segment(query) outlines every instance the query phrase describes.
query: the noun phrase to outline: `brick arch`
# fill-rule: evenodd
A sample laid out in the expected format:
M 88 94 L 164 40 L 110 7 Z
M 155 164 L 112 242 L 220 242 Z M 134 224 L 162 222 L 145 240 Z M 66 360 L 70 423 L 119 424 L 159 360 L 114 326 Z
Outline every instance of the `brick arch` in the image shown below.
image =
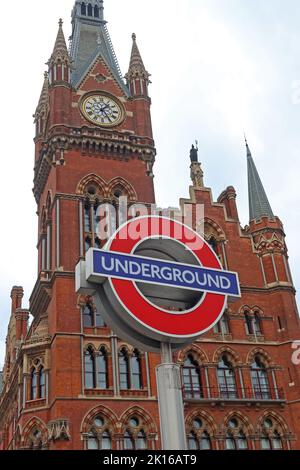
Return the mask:
M 106 406 L 102 405 L 98 405 L 89 411 L 84 417 L 81 424 L 80 433 L 88 433 L 93 424 L 94 419 L 99 415 L 102 415 L 107 420 L 108 424 L 107 428 L 109 429 L 112 434 L 117 433 L 117 428 L 118 418 L 112 409 Z
M 268 352 L 263 349 L 259 347 L 256 347 L 254 348 L 248 352 L 246 360 L 246 362 L 249 366 L 250 365 L 252 364 L 256 355 L 260 355 L 265 359 L 267 368 L 268 367 L 270 367 L 274 365 L 272 358 Z
M 142 420 L 145 426 L 145 432 L 153 434 L 157 434 L 158 430 L 156 424 L 153 419 L 149 412 L 139 406 L 135 405 L 131 407 L 124 411 L 120 418 L 120 431 L 124 433 L 129 419 L 136 416 Z
M 43 443 L 47 443 L 48 439 L 48 432 L 46 424 L 38 417 L 32 417 L 26 424 L 21 434 L 21 443 L 23 447 L 25 447 L 30 443 L 28 442 L 31 432 L 36 428 L 37 428 L 41 431 L 42 437 L 42 441 Z
M 83 352 L 85 353 L 88 349 L 92 349 L 94 353 L 96 350 L 97 352 L 97 349 L 93 343 L 88 343 L 84 345 Z
M 224 240 L 226 240 L 226 236 L 225 233 L 218 223 L 212 219 L 207 217 L 205 217 L 204 220 L 204 234 L 206 239 L 205 226 L 205 225 L 210 226 L 213 230 L 210 235 L 213 236 L 215 236 L 217 241 Z
M 106 352 L 107 354 L 111 354 L 111 348 L 108 344 L 102 343 L 97 347 L 96 351 L 100 351 L 102 347 Z
M 222 354 L 227 353 L 230 357 L 232 360 L 233 366 L 237 366 L 240 361 L 240 358 L 238 354 L 238 353 L 228 346 L 224 346 L 226 345 L 222 346 L 216 350 L 213 356 L 213 362 L 217 364 L 220 361 Z
M 217 431 L 217 426 L 215 421 L 214 418 L 205 411 L 203 410 L 195 409 L 192 411 L 186 416 L 185 421 L 186 426 L 189 426 L 195 419 L 199 418 L 204 421 L 204 428 L 203 430 L 207 430 L 212 437 Z M 205 423 L 208 423 L 208 428 L 206 425 L 205 427 Z
M 192 357 L 199 362 L 199 365 L 209 362 L 209 360 L 207 354 L 200 348 L 195 344 L 191 345 L 193 346 L 188 346 L 179 352 L 178 356 L 177 361 L 180 365 L 183 365 L 185 357 L 190 353 L 194 356 Z
M 110 199 L 114 197 L 113 194 L 113 190 L 119 188 L 123 190 L 131 201 L 137 201 L 137 195 L 135 190 L 132 185 L 128 181 L 121 177 L 117 177 L 115 178 L 114 178 L 109 182 L 107 188 L 106 186 L 105 196 Z
M 275 424 L 279 425 L 279 427 L 278 431 L 283 431 L 284 434 L 289 434 L 290 432 L 289 428 L 288 427 L 284 418 L 276 412 L 272 410 L 266 410 L 262 415 L 258 417 L 256 424 L 257 430 L 260 432 L 263 426 L 263 423 L 265 419 L 270 418 L 275 422 Z
M 243 426 L 243 430 L 245 433 L 246 437 L 250 437 L 250 435 L 253 435 L 254 431 L 254 427 L 252 423 L 250 422 L 249 418 L 239 411 L 231 411 L 224 417 L 223 424 L 223 429 L 226 430 L 228 426 L 228 423 L 231 419 L 235 418 L 240 422 L 241 422 Z
M 105 192 L 106 184 L 105 180 L 99 176 L 95 174 L 90 174 L 81 179 L 81 180 L 78 184 L 76 189 L 76 193 L 82 195 L 84 195 L 86 190 L 89 185 L 93 184 L 100 189 L 100 192 L 103 193 Z
M 120 351 L 124 350 L 126 351 L 128 355 L 132 354 L 135 348 L 133 346 L 129 346 L 125 344 L 121 344 L 117 349 L 118 355 L 120 352 Z

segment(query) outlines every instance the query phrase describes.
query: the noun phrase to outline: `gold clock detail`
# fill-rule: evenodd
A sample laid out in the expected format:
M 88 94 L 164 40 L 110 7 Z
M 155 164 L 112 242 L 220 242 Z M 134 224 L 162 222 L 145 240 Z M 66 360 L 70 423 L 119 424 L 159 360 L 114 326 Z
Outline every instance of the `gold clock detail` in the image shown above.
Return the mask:
M 122 105 L 119 102 L 108 95 L 102 94 L 95 94 L 87 97 L 83 102 L 81 108 L 82 112 L 86 119 L 93 123 L 97 125 L 106 127 L 115 126 L 121 123 L 124 118 L 124 113 Z

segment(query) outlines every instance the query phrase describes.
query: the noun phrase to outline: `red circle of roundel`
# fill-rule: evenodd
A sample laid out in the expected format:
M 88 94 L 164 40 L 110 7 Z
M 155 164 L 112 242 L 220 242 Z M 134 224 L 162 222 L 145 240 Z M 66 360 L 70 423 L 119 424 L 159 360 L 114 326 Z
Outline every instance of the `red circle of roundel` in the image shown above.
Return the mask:
M 133 281 L 111 278 L 110 281 L 119 300 L 131 315 L 148 328 L 163 335 L 181 337 L 197 336 L 214 325 L 223 312 L 227 296 L 207 292 L 201 304 L 186 312 L 180 312 L 180 314 L 169 313 L 150 303 L 146 299 L 140 292 Z M 179 222 L 161 217 L 147 216 L 130 220 L 115 233 L 108 246 L 108 250 L 129 254 L 134 252 L 135 246 L 145 238 L 154 237 L 168 237 L 187 245 L 193 240 L 198 241 L 199 247 L 191 251 L 204 267 L 222 269 L 219 260 L 210 246 L 194 231 Z M 130 238 L 130 233 L 135 233 L 134 237 Z

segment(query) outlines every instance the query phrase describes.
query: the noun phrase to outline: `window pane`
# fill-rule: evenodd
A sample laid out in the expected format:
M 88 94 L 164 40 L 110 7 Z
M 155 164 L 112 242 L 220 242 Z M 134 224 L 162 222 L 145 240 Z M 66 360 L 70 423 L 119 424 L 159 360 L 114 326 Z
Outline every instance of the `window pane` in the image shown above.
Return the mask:
M 85 354 L 85 387 L 89 389 L 91 389 L 95 387 L 94 380 L 94 362 L 93 353 L 89 351 L 88 350 Z
M 100 327 L 100 328 L 105 326 L 105 323 L 100 313 L 96 312 L 95 314 L 96 318 L 96 327 Z
M 111 448 L 111 438 L 109 433 L 108 432 L 104 432 L 102 436 L 102 449 L 105 450 L 110 450 Z
M 83 321 L 84 327 L 93 327 L 94 325 L 94 313 L 92 308 L 90 305 L 86 305 L 84 308 L 83 313 Z
M 105 354 L 101 353 L 96 357 L 97 371 L 97 388 L 104 389 L 106 389 L 108 384 L 107 383 L 107 358 Z
M 127 432 L 126 432 L 124 436 L 124 449 L 127 450 L 132 450 L 134 449 L 133 442 L 131 435 Z
M 141 389 L 142 387 L 142 383 L 141 366 L 141 362 L 140 358 L 136 352 L 131 358 L 131 363 L 132 383 L 132 388 L 135 389 Z
M 45 374 L 43 366 L 40 370 L 40 375 L 39 380 L 40 386 L 39 397 L 41 398 L 45 398 Z
M 88 437 L 88 449 L 91 450 L 98 450 L 99 448 L 99 443 L 96 437 L 92 436 L 90 437 Z
M 121 390 L 125 390 L 130 388 L 129 377 L 129 363 L 127 355 L 125 352 L 120 352 L 119 359 L 119 364 L 120 380 L 120 384 Z
M 211 441 L 209 436 L 208 433 L 204 432 L 202 435 L 200 442 L 200 450 L 210 450 L 211 448 Z
M 271 449 L 271 445 L 270 440 L 266 437 L 261 439 L 261 449 L 265 450 L 269 450 Z
M 195 434 L 194 433 L 190 433 L 188 437 L 188 446 L 189 450 L 198 450 L 198 441 Z

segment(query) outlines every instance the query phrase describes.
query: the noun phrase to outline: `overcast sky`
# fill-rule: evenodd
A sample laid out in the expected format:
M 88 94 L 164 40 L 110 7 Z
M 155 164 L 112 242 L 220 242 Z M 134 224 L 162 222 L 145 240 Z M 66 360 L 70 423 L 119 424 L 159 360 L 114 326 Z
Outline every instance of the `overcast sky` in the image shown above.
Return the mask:
M 144 63 L 152 76 L 151 96 L 153 101 L 152 114 L 155 139 L 158 152 L 155 175 L 157 201 L 160 206 L 177 206 L 179 197 L 187 197 L 189 184 L 189 151 L 192 141 L 198 139 L 206 186 L 212 187 L 215 200 L 226 186 L 234 185 L 238 193 L 238 206 L 242 225 L 248 224 L 247 173 L 243 135 L 245 131 L 273 210 L 282 219 L 286 231 L 291 265 L 296 288 L 300 288 L 300 255 L 299 251 L 300 205 L 300 1 L 294 0 L 105 0 L 105 16 L 123 74 L 127 71 L 131 48 L 131 33 L 135 32 Z M 37 255 L 36 251 L 37 227 L 36 208 L 32 192 L 34 144 L 33 116 L 42 86 L 45 63 L 50 57 L 56 36 L 58 19 L 63 18 L 66 37 L 71 34 L 70 15 L 75 0 L 16 0 L 1 3 L 2 20 L 0 31 L 1 57 L 1 172 L 2 179 L 0 200 L 2 227 L 0 234 L 1 258 L 0 283 L 0 366 L 3 361 L 4 345 L 10 310 L 10 290 L 13 285 L 23 285 L 25 290 L 24 306 L 28 306 L 28 299 L 36 280 Z

